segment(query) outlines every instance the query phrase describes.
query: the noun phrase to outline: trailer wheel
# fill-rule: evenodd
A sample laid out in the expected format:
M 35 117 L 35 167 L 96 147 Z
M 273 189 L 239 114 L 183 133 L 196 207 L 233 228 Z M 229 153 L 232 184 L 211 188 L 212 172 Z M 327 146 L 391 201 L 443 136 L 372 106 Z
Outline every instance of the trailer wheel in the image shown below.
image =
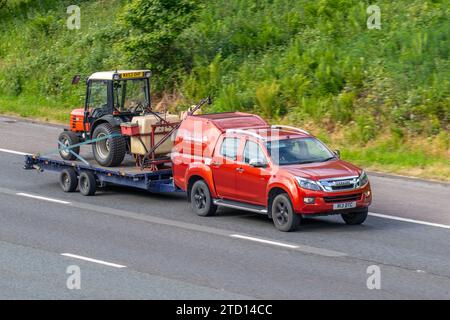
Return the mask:
M 79 190 L 82 195 L 87 196 L 91 196 L 95 194 L 96 192 L 97 186 L 97 182 L 95 176 L 90 172 L 82 172 L 79 177 Z
M 202 180 L 199 180 L 194 183 L 190 193 L 191 201 L 191 206 L 193 210 L 197 215 L 202 216 L 211 216 L 215 214 L 217 210 L 217 206 L 213 204 L 213 202 L 208 185 Z
M 58 139 L 64 146 L 68 147 L 79 143 L 79 137 L 74 132 L 70 131 L 65 131 L 60 134 Z M 67 150 L 62 150 L 60 145 L 58 143 L 58 147 L 59 153 L 62 159 L 70 161 L 76 160 L 76 158 L 72 153 Z M 76 147 L 69 150 L 73 151 L 76 155 L 80 153 L 80 147 Z
M 287 232 L 294 231 L 298 226 L 300 224 L 301 216 L 295 213 L 291 202 L 289 196 L 285 193 L 281 193 L 276 196 L 273 201 L 271 210 L 272 214 L 272 218 L 275 226 L 279 231 Z
M 64 192 L 75 192 L 78 185 L 78 180 L 76 172 L 72 169 L 68 169 L 64 169 L 60 174 L 59 182 Z
M 100 165 L 108 167 L 114 167 L 120 165 L 125 157 L 127 144 L 125 139 L 122 135 L 117 137 L 111 138 L 104 140 L 102 140 L 92 144 L 93 152 L 95 159 Z M 93 133 L 93 139 L 102 138 L 112 134 L 121 134 L 120 128 L 114 127 L 108 123 L 102 123 L 96 127 Z
M 366 219 L 368 215 L 368 209 L 365 209 L 365 210 L 358 212 L 356 212 L 344 214 L 341 215 L 342 219 L 344 220 L 346 224 L 351 225 L 359 225 L 363 223 Z

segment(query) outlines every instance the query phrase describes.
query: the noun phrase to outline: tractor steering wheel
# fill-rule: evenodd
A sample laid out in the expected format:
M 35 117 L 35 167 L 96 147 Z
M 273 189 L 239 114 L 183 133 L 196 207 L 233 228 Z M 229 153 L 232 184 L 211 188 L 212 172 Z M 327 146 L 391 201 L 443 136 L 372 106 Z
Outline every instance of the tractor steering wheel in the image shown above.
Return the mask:
M 134 107 L 130 108 L 130 111 L 133 113 L 137 113 L 138 111 L 142 112 L 144 111 L 144 107 L 142 102 L 138 102 L 138 104 Z

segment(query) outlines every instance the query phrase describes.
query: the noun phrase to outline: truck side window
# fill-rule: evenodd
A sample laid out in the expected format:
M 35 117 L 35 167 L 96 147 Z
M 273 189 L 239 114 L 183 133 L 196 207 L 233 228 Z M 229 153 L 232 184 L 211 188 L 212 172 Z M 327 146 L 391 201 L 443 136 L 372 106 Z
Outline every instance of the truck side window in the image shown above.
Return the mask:
M 239 142 L 239 138 L 225 138 L 222 143 L 220 153 L 222 156 L 236 160 L 237 158 L 237 154 Z
M 251 159 L 255 159 L 261 162 L 267 163 L 265 162 L 267 162 L 263 152 L 258 144 L 252 141 L 247 141 L 245 146 L 243 158 L 244 163 L 249 164 Z

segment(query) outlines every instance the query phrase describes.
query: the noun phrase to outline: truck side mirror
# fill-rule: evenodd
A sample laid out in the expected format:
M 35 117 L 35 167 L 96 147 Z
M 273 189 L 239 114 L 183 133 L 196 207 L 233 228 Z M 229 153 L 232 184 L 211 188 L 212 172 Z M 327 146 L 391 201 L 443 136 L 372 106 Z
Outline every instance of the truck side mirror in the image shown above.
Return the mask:
M 254 158 L 256 159 L 252 159 L 249 161 L 249 165 L 256 168 L 265 168 L 267 167 L 267 163 L 263 160 L 262 159 L 258 159 Z
M 339 158 L 341 157 L 341 155 L 340 150 L 334 150 L 335 155 Z

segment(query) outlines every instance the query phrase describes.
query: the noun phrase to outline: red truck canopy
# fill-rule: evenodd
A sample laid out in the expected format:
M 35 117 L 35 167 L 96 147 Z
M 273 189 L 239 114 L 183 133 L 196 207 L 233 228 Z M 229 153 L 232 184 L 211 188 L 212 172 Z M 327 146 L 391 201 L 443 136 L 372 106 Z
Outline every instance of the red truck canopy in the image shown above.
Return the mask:
M 200 118 L 210 122 L 220 130 L 224 132 L 229 129 L 246 128 L 258 128 L 265 127 L 269 125 L 265 120 L 260 117 L 256 115 L 246 113 L 238 112 L 229 112 L 225 113 L 217 113 L 211 114 L 199 115 L 193 116 L 196 118 Z
M 239 112 L 227 112 L 225 113 L 219 113 L 200 115 L 196 115 L 188 116 L 182 123 L 178 131 L 175 142 L 174 151 L 181 153 L 186 153 L 197 156 L 206 157 L 211 157 L 218 139 L 227 129 L 234 129 L 264 128 L 269 127 L 269 124 L 259 116 L 251 114 Z

